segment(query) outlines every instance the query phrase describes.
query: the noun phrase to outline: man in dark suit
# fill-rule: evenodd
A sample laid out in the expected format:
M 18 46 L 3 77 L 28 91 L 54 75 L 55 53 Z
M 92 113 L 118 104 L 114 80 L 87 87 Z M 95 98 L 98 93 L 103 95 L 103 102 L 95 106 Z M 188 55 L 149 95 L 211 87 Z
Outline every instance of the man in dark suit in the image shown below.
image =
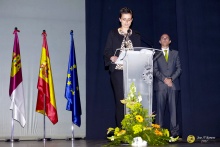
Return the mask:
M 181 66 L 178 51 L 173 50 L 169 49 L 169 46 L 171 42 L 170 38 L 168 34 L 163 34 L 160 39 L 159 42 L 161 45 L 162 52 L 161 52 L 159 57 L 154 61 L 154 69 L 153 67 L 154 75 L 154 89 L 156 93 L 157 105 L 156 123 L 163 127 L 163 125 L 166 103 L 168 103 L 168 106 L 170 114 L 170 125 L 171 139 L 176 138 L 179 136 L 179 126 L 177 122 L 177 101 L 178 93 L 180 89 L 179 77 L 181 73 Z

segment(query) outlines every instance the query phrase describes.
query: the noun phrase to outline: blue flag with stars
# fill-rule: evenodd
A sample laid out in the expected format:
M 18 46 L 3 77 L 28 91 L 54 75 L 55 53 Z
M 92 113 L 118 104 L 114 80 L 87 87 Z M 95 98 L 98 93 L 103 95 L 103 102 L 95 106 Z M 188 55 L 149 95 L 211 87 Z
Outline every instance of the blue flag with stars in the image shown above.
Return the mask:
M 81 123 L 81 113 L 82 115 L 81 108 L 81 104 L 80 99 L 79 88 L 77 72 L 77 67 L 76 63 L 75 50 L 73 36 L 73 31 L 71 31 L 70 34 L 70 42 L 71 40 L 70 47 L 70 51 L 68 67 L 67 73 L 66 84 L 65 93 L 65 97 L 67 100 L 66 110 L 72 111 L 72 122 L 79 127 L 80 127 Z

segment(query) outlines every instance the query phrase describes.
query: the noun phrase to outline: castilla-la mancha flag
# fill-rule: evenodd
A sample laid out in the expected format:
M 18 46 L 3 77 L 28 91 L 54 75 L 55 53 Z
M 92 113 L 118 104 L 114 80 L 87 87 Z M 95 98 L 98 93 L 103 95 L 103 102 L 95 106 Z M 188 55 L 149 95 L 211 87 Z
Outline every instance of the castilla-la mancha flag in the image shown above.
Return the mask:
M 56 124 L 58 121 L 57 109 L 56 104 L 54 89 L 53 82 L 52 71 L 50 63 L 49 50 L 48 51 L 47 38 L 46 40 L 47 35 L 45 31 L 42 33 L 43 39 L 42 51 L 41 55 L 40 66 L 38 80 L 38 86 L 37 84 L 38 91 L 38 95 L 36 107 L 36 112 L 42 113 L 42 114 L 47 116 L 53 124 Z M 45 111 L 44 108 L 44 99 L 45 101 Z
M 17 120 L 20 124 L 23 128 L 24 127 L 26 123 L 25 114 L 25 105 L 24 101 L 23 82 L 22 75 L 21 60 L 20 51 L 18 35 L 17 32 L 19 32 L 19 30 L 15 29 L 14 33 L 15 37 L 14 40 L 14 44 L 12 58 L 11 70 L 10 81 L 9 92 L 9 96 L 10 96 L 12 101 L 11 102 L 10 110 L 14 111 L 13 112 L 13 119 Z

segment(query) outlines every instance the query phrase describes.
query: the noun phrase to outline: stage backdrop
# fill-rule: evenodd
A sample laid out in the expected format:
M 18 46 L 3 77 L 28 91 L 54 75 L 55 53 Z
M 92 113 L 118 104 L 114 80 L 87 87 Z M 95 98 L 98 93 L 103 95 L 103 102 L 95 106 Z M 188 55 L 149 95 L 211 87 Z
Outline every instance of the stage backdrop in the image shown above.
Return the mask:
M 85 137 L 85 88 L 85 0 L 61 0 L 63 1 L 55 0 L 27 0 L 29 1 L 23 0 L 16 1 L 10 0 L 1 0 L 0 5 L 0 58 L 1 56 L 0 65 L 0 102 L 0 139 L 8 138 L 11 134 L 11 121 L 12 113 L 9 109 L 11 101 L 9 97 L 9 88 L 11 65 L 14 37 L 13 32 L 15 27 L 19 27 L 20 33 L 18 33 L 20 44 L 21 59 L 22 63 L 23 80 L 25 99 L 25 108 L 27 124 L 23 130 L 15 120 L 15 126 L 14 135 L 22 139 L 35 139 L 43 137 L 43 115 L 35 112 L 37 97 L 37 85 L 40 61 L 42 46 L 42 38 L 41 34 L 43 30 L 46 30 L 51 64 L 52 69 L 55 94 L 59 122 L 55 125 L 52 124 L 46 116 L 46 137 L 64 139 L 71 136 L 71 127 L 72 123 L 71 112 L 65 110 L 67 101 L 64 97 L 64 93 L 67 74 L 67 67 L 69 59 L 70 45 L 70 30 L 74 30 L 74 35 L 78 70 L 79 84 L 82 108 L 82 126 L 79 128 L 75 126 L 75 137 Z
M 218 128 L 220 128 L 220 96 L 219 92 L 220 86 L 219 78 L 220 72 L 220 52 L 219 48 L 220 34 L 220 1 L 218 0 L 158 0 L 114 0 L 110 1 L 96 0 L 86 0 L 86 36 L 87 40 L 86 63 L 86 75 L 87 79 L 86 83 L 87 95 L 87 138 L 106 138 L 106 131 L 108 127 L 114 127 L 114 103 L 112 90 L 108 71 L 104 68 L 103 52 L 108 33 L 111 29 L 119 27 L 118 17 L 120 8 L 127 6 L 134 11 L 133 29 L 139 31 L 142 36 L 142 42 L 143 46 L 159 48 L 160 46 L 158 42 L 162 33 L 168 33 L 172 39 L 171 49 L 178 50 L 181 60 L 183 72 L 181 76 L 181 96 L 179 100 L 179 107 L 178 111 L 181 128 L 181 135 L 184 139 L 189 135 L 216 137 L 220 137 L 220 132 Z

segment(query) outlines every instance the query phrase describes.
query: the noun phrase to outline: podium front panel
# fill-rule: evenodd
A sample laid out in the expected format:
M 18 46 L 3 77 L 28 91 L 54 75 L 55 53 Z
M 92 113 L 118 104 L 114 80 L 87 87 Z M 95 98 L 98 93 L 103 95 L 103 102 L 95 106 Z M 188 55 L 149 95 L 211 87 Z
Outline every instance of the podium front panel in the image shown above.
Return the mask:
M 148 113 L 152 115 L 152 108 L 153 84 L 153 53 L 151 50 L 143 49 L 139 51 L 124 51 L 126 56 L 123 60 L 123 68 L 124 88 L 124 97 L 126 98 L 129 92 L 131 83 L 133 82 L 135 84 L 137 93 L 140 93 L 142 97 L 142 104 L 145 109 L 148 109 Z M 127 111 L 126 109 L 125 113 L 129 113 Z

